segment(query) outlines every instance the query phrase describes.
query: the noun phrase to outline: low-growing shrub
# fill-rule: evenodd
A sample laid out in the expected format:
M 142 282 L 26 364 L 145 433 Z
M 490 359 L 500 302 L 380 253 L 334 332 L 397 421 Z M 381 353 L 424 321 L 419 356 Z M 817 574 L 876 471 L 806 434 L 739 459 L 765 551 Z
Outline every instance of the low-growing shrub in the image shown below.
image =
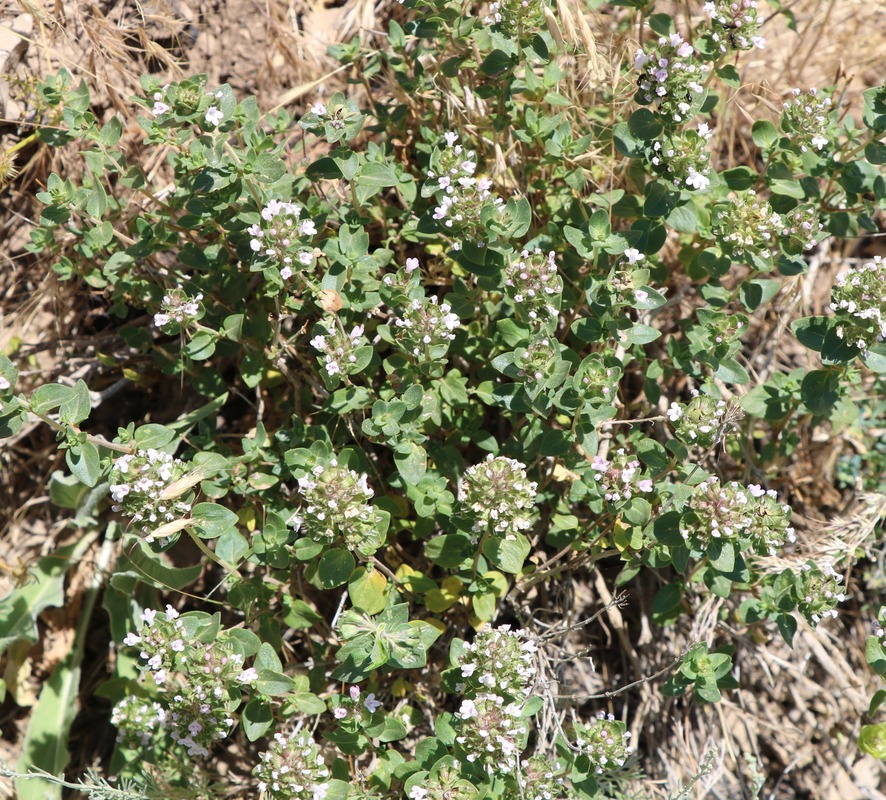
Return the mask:
M 795 527 L 780 470 L 796 449 L 801 426 L 846 426 L 886 373 L 886 268 L 881 258 L 860 259 L 839 273 L 827 312 L 792 319 L 796 287 L 821 241 L 877 233 L 886 197 L 886 86 L 867 90 L 860 121 L 845 112 L 836 89 L 772 88 L 784 109 L 752 122 L 753 151 L 732 161 L 717 124 L 729 96 L 741 88 L 741 52 L 762 47 L 757 3 L 708 2 L 690 30 L 641 0 L 609 5 L 620 71 L 607 82 L 583 73 L 594 38 L 583 19 L 566 21 L 543 2 L 503 0 L 480 12 L 443 0 L 408 0 L 375 49 L 353 42 L 332 48 L 350 84 L 295 118 L 195 76 L 175 83 L 143 78 L 143 145 L 125 141 L 118 117 L 99 125 L 84 87 L 63 71 L 38 87 L 53 122 L 38 131 L 44 143 L 80 149 L 82 173 L 50 176 L 30 249 L 49 259 L 56 276 L 102 298 L 117 333 L 112 349 L 97 350 L 90 378 L 38 386 L 19 378 L 14 356 L 0 356 L 0 427 L 10 437 L 36 417 L 56 431 L 68 471 L 54 474 L 48 491 L 78 531 L 96 533 L 104 547 L 98 582 L 116 653 L 100 695 L 119 734 L 109 769 L 133 796 L 258 796 L 277 798 L 598 798 L 648 764 L 626 706 L 609 704 L 621 685 L 653 678 L 622 671 L 597 698 L 562 699 L 557 689 L 563 638 L 587 625 L 551 600 L 553 588 L 605 568 L 606 581 L 627 592 L 648 591 L 655 625 L 678 626 L 713 594 L 724 626 L 672 653 L 657 690 L 686 702 L 713 703 L 740 684 L 730 630 L 751 630 L 759 647 L 779 633 L 790 644 L 802 619 L 814 628 L 836 615 L 849 590 L 841 576 L 854 555 L 822 552 Z M 91 419 L 102 398 L 94 389 L 122 377 L 143 413 L 103 436 Z M 819 368 L 760 362 L 761 320 L 774 317 L 783 335 L 820 354 Z M 29 608 L 1 639 L 32 638 L 39 606 L 24 587 L 2 603 Z M 31 740 L 26 758 L 57 775 L 65 754 L 50 757 Z M 75 682 L 82 642 L 63 665 Z M 228 748 L 232 767 L 221 777 L 214 764 Z M 22 798 L 39 785 L 21 778 Z

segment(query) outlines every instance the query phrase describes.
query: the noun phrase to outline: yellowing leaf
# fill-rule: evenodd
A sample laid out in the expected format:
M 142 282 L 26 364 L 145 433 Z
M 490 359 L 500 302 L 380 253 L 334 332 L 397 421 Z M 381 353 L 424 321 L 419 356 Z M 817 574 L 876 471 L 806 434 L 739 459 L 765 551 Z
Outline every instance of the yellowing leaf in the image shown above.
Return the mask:
M 256 516 L 254 508 L 247 506 L 240 510 L 237 515 L 240 522 L 249 532 L 253 532 L 256 528 Z
M 426 594 L 425 601 L 427 607 L 434 613 L 440 613 L 448 609 L 457 602 L 463 587 L 462 581 L 454 576 L 449 576 L 442 581 L 441 588 L 431 590 Z

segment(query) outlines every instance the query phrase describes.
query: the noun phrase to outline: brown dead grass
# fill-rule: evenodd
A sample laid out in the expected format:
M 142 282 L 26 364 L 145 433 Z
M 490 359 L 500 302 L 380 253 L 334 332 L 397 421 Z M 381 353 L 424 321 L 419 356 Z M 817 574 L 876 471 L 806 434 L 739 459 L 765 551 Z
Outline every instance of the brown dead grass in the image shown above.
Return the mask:
M 655 646 L 662 632 L 653 626 L 649 601 L 657 587 L 650 584 L 648 596 L 636 594 L 624 608 L 610 606 L 598 626 L 570 634 L 562 646 L 577 655 L 592 647 L 594 661 L 576 657 L 559 673 L 559 693 L 594 695 L 626 681 L 630 675 L 654 675 L 669 666 L 667 654 L 700 639 L 716 645 L 734 637 L 742 686 L 715 709 L 661 696 L 659 678 L 607 701 L 611 710 L 630 719 L 648 772 L 659 780 L 657 795 L 665 797 L 706 770 L 685 797 L 750 798 L 749 753 L 768 778 L 764 798 L 882 799 L 885 774 L 879 762 L 859 754 L 854 744 L 867 700 L 879 684 L 865 666 L 862 647 L 868 624 L 859 612 L 863 604 L 851 602 L 838 622 L 819 631 L 801 630 L 793 650 L 775 639 L 762 648 L 717 618 L 718 603 L 700 596 L 694 624 L 667 630 L 668 648 Z M 305 0 L 164 0 L 87 2 L 83 0 L 0 0 L 0 42 L 9 41 L 15 57 L 0 62 L 18 80 L 0 82 L 0 152 L 27 140 L 38 112 L 27 81 L 64 67 L 89 84 L 99 108 L 129 120 L 124 140 L 137 149 L 140 137 L 130 96 L 139 93 L 138 77 L 145 70 L 172 78 L 203 71 L 212 83 L 230 82 L 237 92 L 257 94 L 260 106 L 302 108 L 312 96 L 331 92 L 342 84 L 325 46 L 357 35 L 367 42 L 380 36 L 388 18 L 408 13 L 392 0 L 351 0 L 327 4 Z M 26 357 L 26 379 L 41 383 L 84 369 L 94 390 L 111 380 L 95 367 L 95 352 L 103 337 L 102 298 L 82 288 L 59 285 L 45 261 L 31 256 L 23 249 L 39 207 L 33 196 L 51 171 L 66 172 L 66 155 L 29 143 L 17 150 L 17 175 L 0 194 L 0 347 Z M 724 160 L 736 164 L 748 156 L 750 124 L 760 116 L 774 118 L 790 88 L 841 84 L 846 112 L 858 114 L 861 91 L 882 81 L 886 50 L 886 14 L 878 0 L 799 0 L 787 4 L 797 17 L 799 34 L 791 33 L 777 15 L 767 25 L 768 48 L 741 61 L 743 87 L 731 96 L 717 131 Z M 0 449 L 0 596 L 13 580 L 28 579 L 24 567 L 39 554 L 51 551 L 65 526 L 44 491 L 50 472 L 63 466 L 49 433 L 32 425 Z M 871 515 L 865 504 L 849 507 L 827 480 L 837 452 L 845 443 L 812 431 L 785 472 L 785 491 L 801 504 L 807 543 L 822 538 L 838 551 Z M 623 8 L 590 13 L 576 0 L 559 0 L 549 25 L 578 49 L 569 64 L 578 98 L 616 79 L 619 62 L 633 55 L 623 36 L 614 35 L 613 19 L 627 16 Z M 28 699 L 46 676 L 70 626 L 61 615 L 38 648 L 6 657 L 7 675 L 19 683 L 22 706 L 6 703 L 0 711 L 1 757 L 15 762 Z M 867 239 L 844 251 L 823 248 L 811 272 L 783 293 L 794 313 L 820 310 L 833 275 L 846 256 L 868 255 L 873 245 Z M 771 318 L 754 319 L 760 342 L 752 366 L 761 373 L 809 359 Z M 575 619 L 610 602 L 607 576 L 601 575 L 541 599 Z M 681 24 L 701 3 L 658 3 L 658 11 L 672 10 Z M 484 110 L 480 103 L 452 110 L 467 123 Z M 74 756 L 84 765 L 94 756 L 85 746 Z M 839 508 L 848 524 L 830 524 Z

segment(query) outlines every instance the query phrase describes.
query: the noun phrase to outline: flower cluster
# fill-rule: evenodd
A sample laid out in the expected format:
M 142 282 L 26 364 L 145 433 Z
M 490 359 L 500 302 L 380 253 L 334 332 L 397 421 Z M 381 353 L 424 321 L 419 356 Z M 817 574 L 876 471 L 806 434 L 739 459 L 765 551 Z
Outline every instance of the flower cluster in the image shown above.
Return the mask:
M 565 796 L 564 779 L 556 773 L 562 769 L 558 763 L 551 764 L 549 760 L 541 756 L 534 756 L 521 762 L 521 768 L 517 778 L 521 792 L 520 796 L 526 800 L 559 800 Z
M 544 6 L 541 0 L 497 0 L 490 4 L 489 13 L 484 19 L 485 24 L 497 27 L 506 36 L 520 40 L 524 39 L 539 28 L 542 23 Z
M 527 632 L 521 629 L 511 631 L 509 624 L 495 628 L 485 628 L 478 633 L 472 643 L 466 643 L 460 665 L 461 675 L 466 682 L 456 687 L 458 691 L 473 694 L 479 691 L 492 692 L 517 701 L 523 701 L 529 696 L 536 673 L 535 656 L 538 648 L 535 642 L 529 638 Z
M 301 219 L 302 208 L 294 203 L 272 200 L 261 210 L 261 222 L 252 225 L 247 229 L 251 237 L 250 248 L 258 255 L 269 259 L 278 267 L 282 280 L 292 279 L 293 269 L 309 267 L 314 263 L 314 254 L 309 239 L 318 233 L 313 219 Z
M 628 744 L 631 734 L 626 729 L 626 724 L 601 711 L 589 724 L 576 724 L 576 745 L 589 759 L 596 773 L 601 774 L 622 767 L 633 750 Z
M 164 295 L 160 311 L 154 315 L 154 325 L 161 328 L 166 326 L 173 322 L 184 327 L 188 320 L 197 318 L 200 313 L 200 302 L 203 298 L 202 292 L 192 297 L 180 288 L 176 288 Z
M 518 371 L 519 376 L 525 379 L 528 388 L 534 384 L 534 390 L 540 390 L 542 382 L 553 375 L 559 362 L 557 340 L 552 336 L 541 334 L 531 336 L 527 347 L 521 347 L 516 349 L 513 362 Z
M 118 704 L 115 714 L 121 725 L 121 741 L 131 741 L 135 732 L 145 743 L 154 729 L 166 729 L 175 743 L 186 747 L 189 755 L 208 756 L 210 745 L 228 735 L 235 722 L 229 711 L 240 700 L 231 697 L 229 686 L 248 683 L 258 678 L 254 668 L 243 670 L 244 657 L 222 637 L 205 644 L 187 627 L 175 608 L 167 605 L 165 613 L 145 608 L 139 633 L 128 633 L 123 645 L 139 648 L 140 668 L 152 677 L 154 683 L 163 694 L 164 702 L 139 708 L 134 701 L 127 699 Z
M 328 792 L 330 773 L 308 731 L 294 731 L 287 736 L 276 733 L 268 751 L 259 754 L 260 763 L 252 770 L 258 781 L 259 789 L 268 800 L 324 800 Z
M 608 460 L 599 455 L 595 456 L 590 466 L 596 473 L 594 477 L 599 486 L 600 493 L 606 501 L 613 502 L 630 499 L 636 492 L 647 493 L 654 491 L 654 485 L 652 479 L 640 477 L 640 464 L 639 460 L 627 456 L 625 450 L 620 447 L 612 460 Z
M 393 289 L 398 289 L 405 294 L 409 294 L 411 289 L 418 286 L 420 277 L 419 267 L 420 266 L 418 258 L 407 258 L 404 267 L 398 268 L 396 272 L 387 274 L 381 279 L 384 285 Z
M 192 503 L 179 499 L 181 492 L 176 491 L 175 483 L 188 469 L 185 463 L 164 452 L 150 448 L 121 456 L 115 460 L 109 477 L 111 497 L 114 503 L 111 509 L 124 513 L 138 526 L 148 542 L 153 541 L 153 532 L 162 525 L 184 517 L 190 512 Z
M 782 234 L 785 224 L 780 215 L 773 211 L 768 202 L 759 200 L 754 191 L 748 190 L 737 194 L 726 202 L 715 206 L 712 221 L 712 231 L 726 253 L 732 256 L 755 255 L 766 260 L 777 256 L 779 238 Z
M 517 533 L 531 526 L 531 511 L 535 501 L 537 484 L 527 478 L 525 464 L 503 456 L 493 457 L 490 453 L 485 461 L 467 469 L 461 480 L 458 491 L 458 501 L 474 516 L 473 530 L 478 533 L 489 532 L 512 540 Z
M 733 540 L 741 543 L 759 555 L 776 555 L 778 550 L 786 541 L 791 542 L 795 541 L 794 529 L 789 525 L 791 513 L 790 506 L 779 504 L 775 490 L 765 490 L 758 485 L 752 484 L 746 488 L 734 481 L 722 486 L 717 476 L 712 476 L 695 487 L 680 523 L 680 531 L 683 538 L 694 548 L 704 550 L 713 540 Z
M 609 361 L 599 354 L 594 353 L 586 357 L 579 366 L 573 379 L 573 388 L 589 402 L 595 402 L 602 401 L 607 404 L 613 403 L 617 399 L 618 388 L 622 375 L 622 369 L 615 360 Z
M 813 205 L 801 205 L 782 216 L 782 227 L 780 231 L 781 239 L 780 243 L 782 250 L 788 253 L 799 254 L 812 248 L 818 243 L 820 235 L 824 227 Z
M 127 749 L 140 749 L 148 747 L 155 734 L 162 729 L 161 719 L 165 718 L 165 712 L 162 706 L 158 702 L 144 700 L 135 695 L 129 695 L 114 706 L 111 716 L 111 722 L 118 730 L 116 742 Z
M 505 698 L 494 694 L 482 694 L 473 699 L 464 699 L 456 716 L 456 744 L 468 762 L 478 764 L 490 774 L 513 774 L 516 762 L 523 747 L 527 729 L 521 718 L 521 709 L 517 704 L 507 702 Z
M 153 93 L 152 98 L 154 101 L 151 111 L 155 117 L 168 113 L 171 109 L 171 107 L 167 101 L 168 100 L 166 93 L 169 88 L 169 84 L 167 83 L 159 90 Z
M 697 390 L 693 390 L 693 399 L 687 404 L 673 402 L 666 413 L 674 429 L 676 437 L 685 444 L 708 448 L 719 442 L 728 431 L 733 429 L 741 417 L 742 412 L 739 406 L 707 395 L 699 394 Z
M 641 104 L 654 104 L 666 124 L 683 123 L 698 114 L 704 94 L 703 84 L 707 67 L 695 62 L 695 49 L 676 32 L 669 37 L 661 37 L 658 41 L 658 47 L 649 53 L 638 50 L 635 57 L 634 66 L 640 73 L 637 80 L 638 89 L 635 98 Z
M 532 252 L 524 250 L 507 265 L 503 274 L 505 292 L 513 305 L 518 319 L 527 320 L 532 324 L 541 325 L 555 325 L 558 317 L 563 287 L 562 279 L 558 275 L 554 251 L 544 254 L 539 247 Z
M 722 54 L 730 50 L 749 50 L 755 48 L 764 49 L 766 39 L 758 35 L 759 23 L 757 9 L 758 5 L 757 0 L 716 0 L 712 2 L 706 2 L 703 9 L 711 17 L 711 29 L 710 38 L 718 47 Z
M 843 584 L 843 576 L 836 571 L 831 563 L 825 562 L 818 564 L 811 560 L 801 566 L 797 579 L 796 591 L 798 598 L 798 610 L 813 628 L 824 619 L 837 616 L 836 606 L 846 599 Z
M 460 771 L 461 765 L 459 761 L 450 757 L 443 757 L 434 767 L 430 775 L 410 788 L 407 797 L 411 800 L 474 800 L 477 796 L 477 790 L 470 782 L 460 777 Z
M 321 352 L 325 370 L 330 377 L 340 375 L 348 375 L 359 371 L 365 366 L 365 362 L 360 357 L 360 351 L 372 347 L 364 335 L 364 325 L 355 326 L 347 334 L 335 320 L 329 327 L 324 328 L 325 332 L 315 335 L 310 341 L 311 346 Z
M 350 140 L 358 134 L 362 127 L 364 118 L 356 102 L 347 98 L 342 92 L 336 92 L 324 102 L 319 100 L 315 101 L 310 107 L 308 113 L 299 120 L 299 124 L 304 130 L 312 131 L 319 136 L 324 136 L 330 144 L 344 140 Z
M 815 88 L 811 88 L 808 92 L 803 92 L 798 88 L 792 89 L 793 99 L 784 103 L 781 118 L 781 126 L 784 132 L 790 135 L 791 141 L 804 153 L 811 150 L 821 152 L 829 143 L 829 120 L 832 104 L 830 97 L 819 97 Z
M 691 129 L 676 131 L 654 142 L 647 154 L 647 158 L 654 171 L 672 181 L 674 186 L 702 190 L 709 186 L 710 180 L 707 176 L 710 171 L 709 161 L 710 155 L 706 148 L 707 143 L 713 135 L 707 123 L 700 123 L 697 130 Z
M 318 464 L 307 474 L 298 479 L 298 490 L 304 500 L 304 504 L 290 520 L 289 524 L 315 541 L 330 544 L 341 538 L 348 548 L 367 555 L 374 553 L 382 544 L 380 529 L 382 512 L 374 508 L 368 501 L 374 496 L 374 492 L 367 482 L 367 475 L 358 473 L 339 464 L 333 457 L 324 464 Z
M 433 217 L 458 240 L 472 242 L 479 246 L 485 245 L 485 230 L 481 217 L 484 208 L 491 206 L 501 211 L 504 207 L 502 198 L 492 194 L 492 181 L 484 177 L 476 178 L 477 163 L 474 150 L 465 150 L 462 145 L 456 143 L 459 134 L 448 132 L 444 134 L 446 145 L 436 161 L 437 169 L 428 170 L 429 181 L 424 192 L 439 195 L 439 205 L 434 209 Z
M 439 303 L 436 296 L 411 299 L 393 323 L 400 330 L 395 340 L 397 347 L 406 353 L 426 361 L 439 359 L 444 357 L 460 323 L 459 317 L 453 313 L 449 304 Z
M 340 696 L 340 701 L 333 709 L 333 715 L 336 720 L 342 721 L 351 718 L 358 720 L 364 720 L 367 714 L 374 714 L 382 705 L 381 701 L 377 700 L 375 693 L 369 693 L 361 702 L 361 692 L 358 686 L 350 686 L 348 696 Z
M 873 260 L 856 269 L 849 269 L 838 274 L 833 288 L 830 308 L 836 312 L 841 320 L 836 335 L 865 350 L 886 338 L 886 261 L 880 256 L 875 256 Z

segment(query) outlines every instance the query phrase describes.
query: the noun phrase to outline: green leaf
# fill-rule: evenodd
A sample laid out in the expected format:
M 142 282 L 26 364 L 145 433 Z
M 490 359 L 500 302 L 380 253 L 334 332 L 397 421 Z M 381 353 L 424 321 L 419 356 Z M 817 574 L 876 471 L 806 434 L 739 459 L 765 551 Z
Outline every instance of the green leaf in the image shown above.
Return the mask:
M 214 552 L 219 558 L 236 567 L 251 549 L 248 541 L 239 533 L 235 527 L 230 527 L 219 536 L 215 546 Z
M 86 441 L 81 444 L 70 446 L 66 452 L 66 462 L 71 472 L 80 482 L 89 487 L 94 487 L 101 476 L 100 456 L 97 446 L 91 442 Z
M 101 145 L 106 148 L 112 147 L 118 142 L 121 137 L 123 128 L 122 123 L 119 117 L 114 116 L 102 127 L 99 138 Z
M 638 323 L 634 323 L 631 328 L 627 331 L 626 341 L 626 345 L 642 345 L 650 343 L 660 338 L 662 334 L 660 330 L 644 324 Z
M 798 628 L 798 623 L 795 617 L 790 614 L 780 614 L 775 621 L 784 640 L 788 645 L 792 647 L 794 637 Z
M 197 534 L 202 538 L 209 539 L 219 537 L 237 524 L 238 519 L 236 514 L 223 506 L 213 503 L 203 502 L 195 505 L 192 510 L 192 517 Z
M 140 426 L 134 431 L 134 439 L 140 449 L 144 449 L 153 448 L 158 449 L 164 447 L 172 442 L 176 437 L 176 432 L 171 428 L 164 425 L 153 423 Z
M 871 164 L 879 165 L 886 164 L 886 144 L 874 141 L 867 144 L 864 149 L 865 157 Z
M 732 573 L 735 567 L 736 561 L 736 556 L 735 547 L 733 543 L 726 541 L 718 540 L 712 542 L 707 549 L 707 555 L 712 566 L 720 572 L 726 574 Z
M 206 332 L 199 332 L 188 342 L 183 351 L 185 355 L 195 361 L 202 361 L 208 359 L 214 354 L 216 347 L 216 335 Z
M 741 191 L 749 189 L 754 186 L 758 178 L 757 172 L 745 166 L 742 166 L 720 172 L 721 176 L 729 188 L 736 191 Z
M 355 567 L 355 559 L 348 549 L 340 548 L 334 548 L 323 554 L 318 564 L 317 571 L 317 581 L 320 588 L 325 589 L 331 589 L 342 585 L 347 582 Z
M 519 574 L 530 551 L 530 543 L 524 535 L 517 533 L 514 540 L 497 537 L 488 537 L 483 546 L 483 552 L 493 564 L 506 573 Z
M 654 113 L 647 108 L 640 108 L 633 112 L 627 123 L 629 130 L 633 136 L 642 141 L 653 141 L 662 133 L 662 126 Z
M 679 615 L 681 610 L 682 588 L 680 583 L 671 583 L 663 586 L 656 594 L 653 600 L 652 607 L 653 620 L 660 625 L 664 625 L 674 621 Z
M 55 775 L 61 775 L 70 758 L 67 744 L 72 723 L 75 716 L 81 669 L 82 649 L 75 647 L 55 667 L 49 679 L 42 687 L 38 701 L 31 711 L 29 723 L 22 748 L 19 769 L 25 772 L 33 766 Z M 16 781 L 17 800 L 60 800 L 62 796 L 61 786 L 37 779 Z
M 400 475 L 410 485 L 417 485 L 424 476 L 427 470 L 428 461 L 427 452 L 419 445 L 413 442 L 404 442 L 395 449 L 394 460 Z
M 247 704 L 242 713 L 242 723 L 243 729 L 249 741 L 255 741 L 265 735 L 273 725 L 273 712 L 270 705 L 258 699 L 253 699 Z
M 827 416 L 840 398 L 839 388 L 841 381 L 841 374 L 839 370 L 833 369 L 823 369 L 810 372 L 805 375 L 801 384 L 801 396 L 808 409 L 818 416 Z
M 457 568 L 463 561 L 472 556 L 475 549 L 471 544 L 469 537 L 463 534 L 443 534 L 428 541 L 425 545 L 425 556 L 435 564 L 450 569 Z
M 754 144 L 762 150 L 767 150 L 775 144 L 778 140 L 778 129 L 770 122 L 764 119 L 759 119 L 753 125 L 751 129 L 751 137 L 754 141 Z
M 749 382 L 750 377 L 745 368 L 738 363 L 734 358 L 726 358 L 721 360 L 715 374 L 716 377 L 725 382 L 741 385 Z
M 398 184 L 398 178 L 393 169 L 386 165 L 374 162 L 368 162 L 362 166 L 357 175 L 356 182 L 359 186 L 370 187 L 378 189 L 394 186 Z
M 89 416 L 91 409 L 90 396 L 88 388 L 85 382 L 81 379 L 74 384 L 72 395 L 59 407 L 59 418 L 60 422 L 70 425 L 77 425 Z
M 31 397 L 31 407 L 35 413 L 42 415 L 46 415 L 74 397 L 75 393 L 75 388 L 55 383 L 57 384 L 46 384 L 36 389 Z
M 796 320 L 791 325 L 791 329 L 798 340 L 805 346 L 813 351 L 820 352 L 823 346 L 825 337 L 835 324 L 834 319 L 820 316 L 811 316 Z
M 886 373 L 886 343 L 878 343 L 862 354 L 861 359 L 865 366 L 873 372 L 881 374 Z
M 821 357 L 824 364 L 844 364 L 848 363 L 858 356 L 861 352 L 860 348 L 838 335 L 836 325 L 827 332 L 822 343 Z
M 867 711 L 869 717 L 873 717 L 876 712 L 886 700 L 886 689 L 879 689 L 873 696 L 870 703 L 868 713 Z
M 280 672 L 269 669 L 259 669 L 258 672 L 259 677 L 255 685 L 257 691 L 266 696 L 271 697 L 285 695 L 291 692 L 293 688 L 293 683 L 292 678 Z

